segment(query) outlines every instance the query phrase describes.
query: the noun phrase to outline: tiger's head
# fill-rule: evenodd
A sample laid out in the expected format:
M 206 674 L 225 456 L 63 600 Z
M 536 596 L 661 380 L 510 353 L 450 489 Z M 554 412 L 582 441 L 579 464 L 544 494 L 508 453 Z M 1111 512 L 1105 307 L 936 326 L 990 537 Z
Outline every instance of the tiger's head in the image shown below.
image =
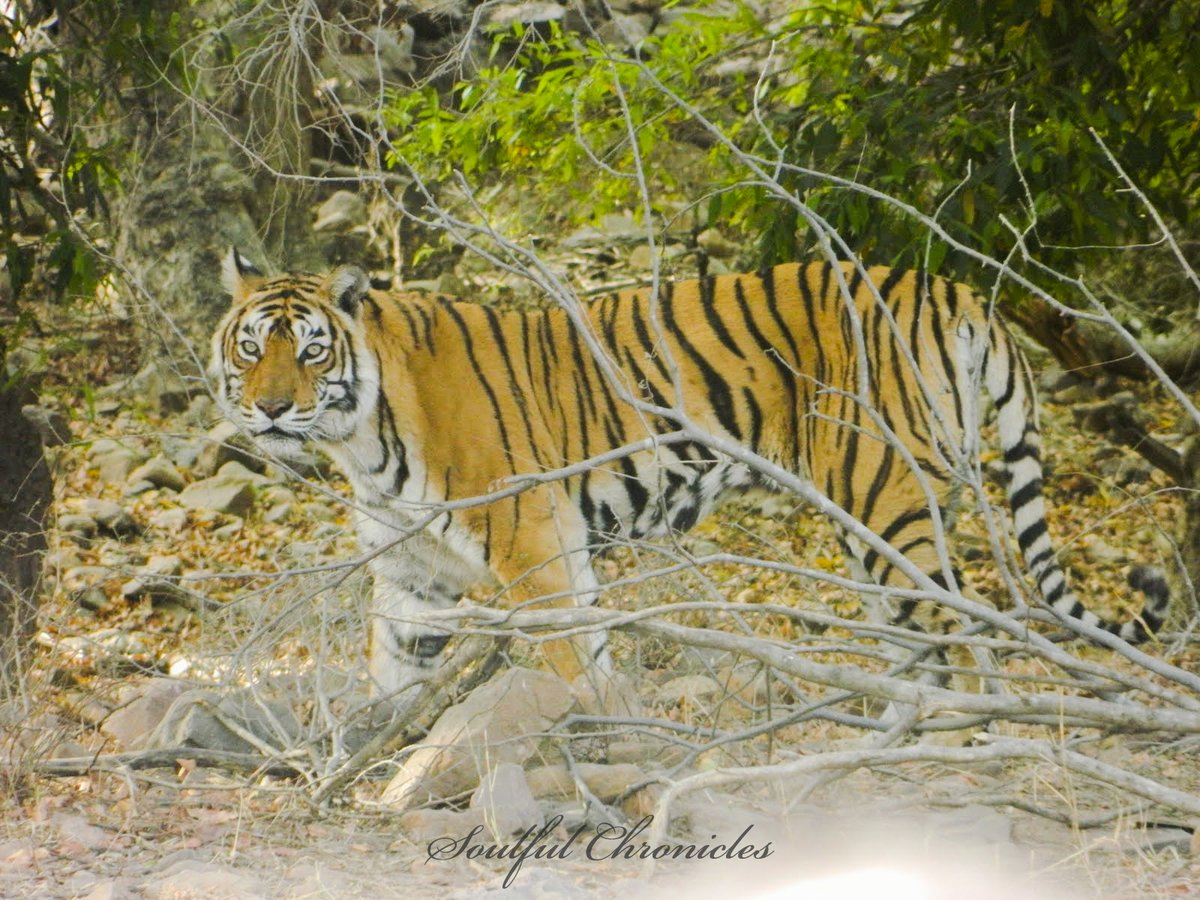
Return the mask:
M 225 260 L 223 276 L 233 302 L 213 336 L 210 374 L 222 412 L 268 452 L 285 458 L 297 456 L 306 440 L 338 441 L 348 438 L 371 411 L 379 383 L 378 367 L 363 340 L 360 311 L 368 290 L 367 276 L 358 268 L 343 265 L 325 276 L 290 275 L 267 278 L 234 249 Z

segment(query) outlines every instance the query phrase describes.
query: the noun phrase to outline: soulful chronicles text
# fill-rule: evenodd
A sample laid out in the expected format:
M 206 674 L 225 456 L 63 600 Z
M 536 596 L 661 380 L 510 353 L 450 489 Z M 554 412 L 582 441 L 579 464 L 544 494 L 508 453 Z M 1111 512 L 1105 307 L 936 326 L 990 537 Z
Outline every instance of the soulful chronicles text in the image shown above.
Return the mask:
M 564 818 L 558 814 L 539 829 L 530 828 L 514 842 L 505 844 L 489 843 L 479 839 L 485 830 L 481 824 L 462 837 L 448 836 L 436 839 L 429 844 L 427 862 L 457 859 L 492 859 L 513 861 L 502 884 L 509 888 L 526 859 L 565 860 L 580 852 L 585 859 L 596 861 L 605 860 L 724 859 L 729 860 L 766 859 L 773 854 L 770 841 L 758 846 L 748 841 L 753 825 L 747 826 L 730 844 L 719 843 L 715 834 L 710 837 L 714 843 L 660 844 L 653 846 L 638 838 L 652 825 L 653 816 L 647 815 L 631 826 L 602 823 L 587 841 L 581 840 L 587 826 L 581 824 L 565 840 L 553 841 L 553 837 Z

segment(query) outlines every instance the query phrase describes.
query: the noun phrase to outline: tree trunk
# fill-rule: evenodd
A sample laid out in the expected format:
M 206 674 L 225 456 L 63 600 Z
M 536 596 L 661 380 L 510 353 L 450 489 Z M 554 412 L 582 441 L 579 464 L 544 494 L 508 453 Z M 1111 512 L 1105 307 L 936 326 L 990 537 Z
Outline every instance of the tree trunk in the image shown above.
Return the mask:
M 15 688 L 26 657 L 28 640 L 35 626 L 43 555 L 47 545 L 45 533 L 46 516 L 52 499 L 52 481 L 43 455 L 40 434 L 22 413 L 22 406 L 33 401 L 32 392 L 24 385 L 0 386 L 0 434 L 4 435 L 5 448 L 0 455 L 0 698 Z

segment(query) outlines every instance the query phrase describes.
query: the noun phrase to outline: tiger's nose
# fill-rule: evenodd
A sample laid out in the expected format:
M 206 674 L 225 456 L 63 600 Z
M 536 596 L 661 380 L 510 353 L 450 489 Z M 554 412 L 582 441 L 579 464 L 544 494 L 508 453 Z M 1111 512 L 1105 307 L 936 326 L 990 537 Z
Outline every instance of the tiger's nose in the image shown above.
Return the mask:
M 273 420 L 277 418 L 284 412 L 291 407 L 292 403 L 290 399 L 276 398 L 263 398 L 255 401 L 255 406 L 270 419 Z

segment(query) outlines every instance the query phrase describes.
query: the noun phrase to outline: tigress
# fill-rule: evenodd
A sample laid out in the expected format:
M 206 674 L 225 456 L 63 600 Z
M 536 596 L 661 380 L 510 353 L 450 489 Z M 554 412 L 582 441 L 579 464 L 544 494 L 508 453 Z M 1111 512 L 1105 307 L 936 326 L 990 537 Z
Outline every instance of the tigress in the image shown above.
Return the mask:
M 229 417 L 269 452 L 288 458 L 310 440 L 333 459 L 353 485 L 360 539 L 374 573 L 368 666 L 376 692 L 393 696 L 434 667 L 449 635 L 412 617 L 451 606 L 475 583 L 499 582 L 513 599 L 592 604 L 599 588 L 592 556 L 617 540 L 660 536 L 688 529 L 729 495 L 774 484 L 731 450 L 748 450 L 811 486 L 887 543 L 943 589 L 948 585 L 931 509 L 945 514 L 956 484 L 955 468 L 978 453 L 981 394 L 993 401 L 1018 545 L 1045 604 L 1059 616 L 1081 620 L 1136 643 L 1160 628 L 1171 598 L 1159 570 L 1139 566 L 1129 580 L 1146 598 L 1140 617 L 1117 625 L 1086 611 L 1068 587 L 1047 533 L 1039 434 L 1029 365 L 988 302 L 962 285 L 918 271 L 843 263 L 786 264 L 751 274 L 727 274 L 612 294 L 581 305 L 575 317 L 562 308 L 517 312 L 413 292 L 373 290 L 361 269 L 345 265 L 323 275 L 264 276 L 234 249 L 225 262 L 225 284 L 234 299 L 213 337 L 211 373 L 219 403 Z M 568 679 L 586 669 L 612 669 L 602 637 L 547 645 L 550 665 Z M 860 534 L 847 540 L 851 560 L 878 584 L 911 587 L 914 581 Z M 948 630 L 947 613 L 937 605 L 905 598 L 889 612 L 893 622 L 913 628 Z M 587 461 L 565 478 L 544 478 L 516 493 L 513 481 Z M 499 492 L 491 503 L 465 502 Z

